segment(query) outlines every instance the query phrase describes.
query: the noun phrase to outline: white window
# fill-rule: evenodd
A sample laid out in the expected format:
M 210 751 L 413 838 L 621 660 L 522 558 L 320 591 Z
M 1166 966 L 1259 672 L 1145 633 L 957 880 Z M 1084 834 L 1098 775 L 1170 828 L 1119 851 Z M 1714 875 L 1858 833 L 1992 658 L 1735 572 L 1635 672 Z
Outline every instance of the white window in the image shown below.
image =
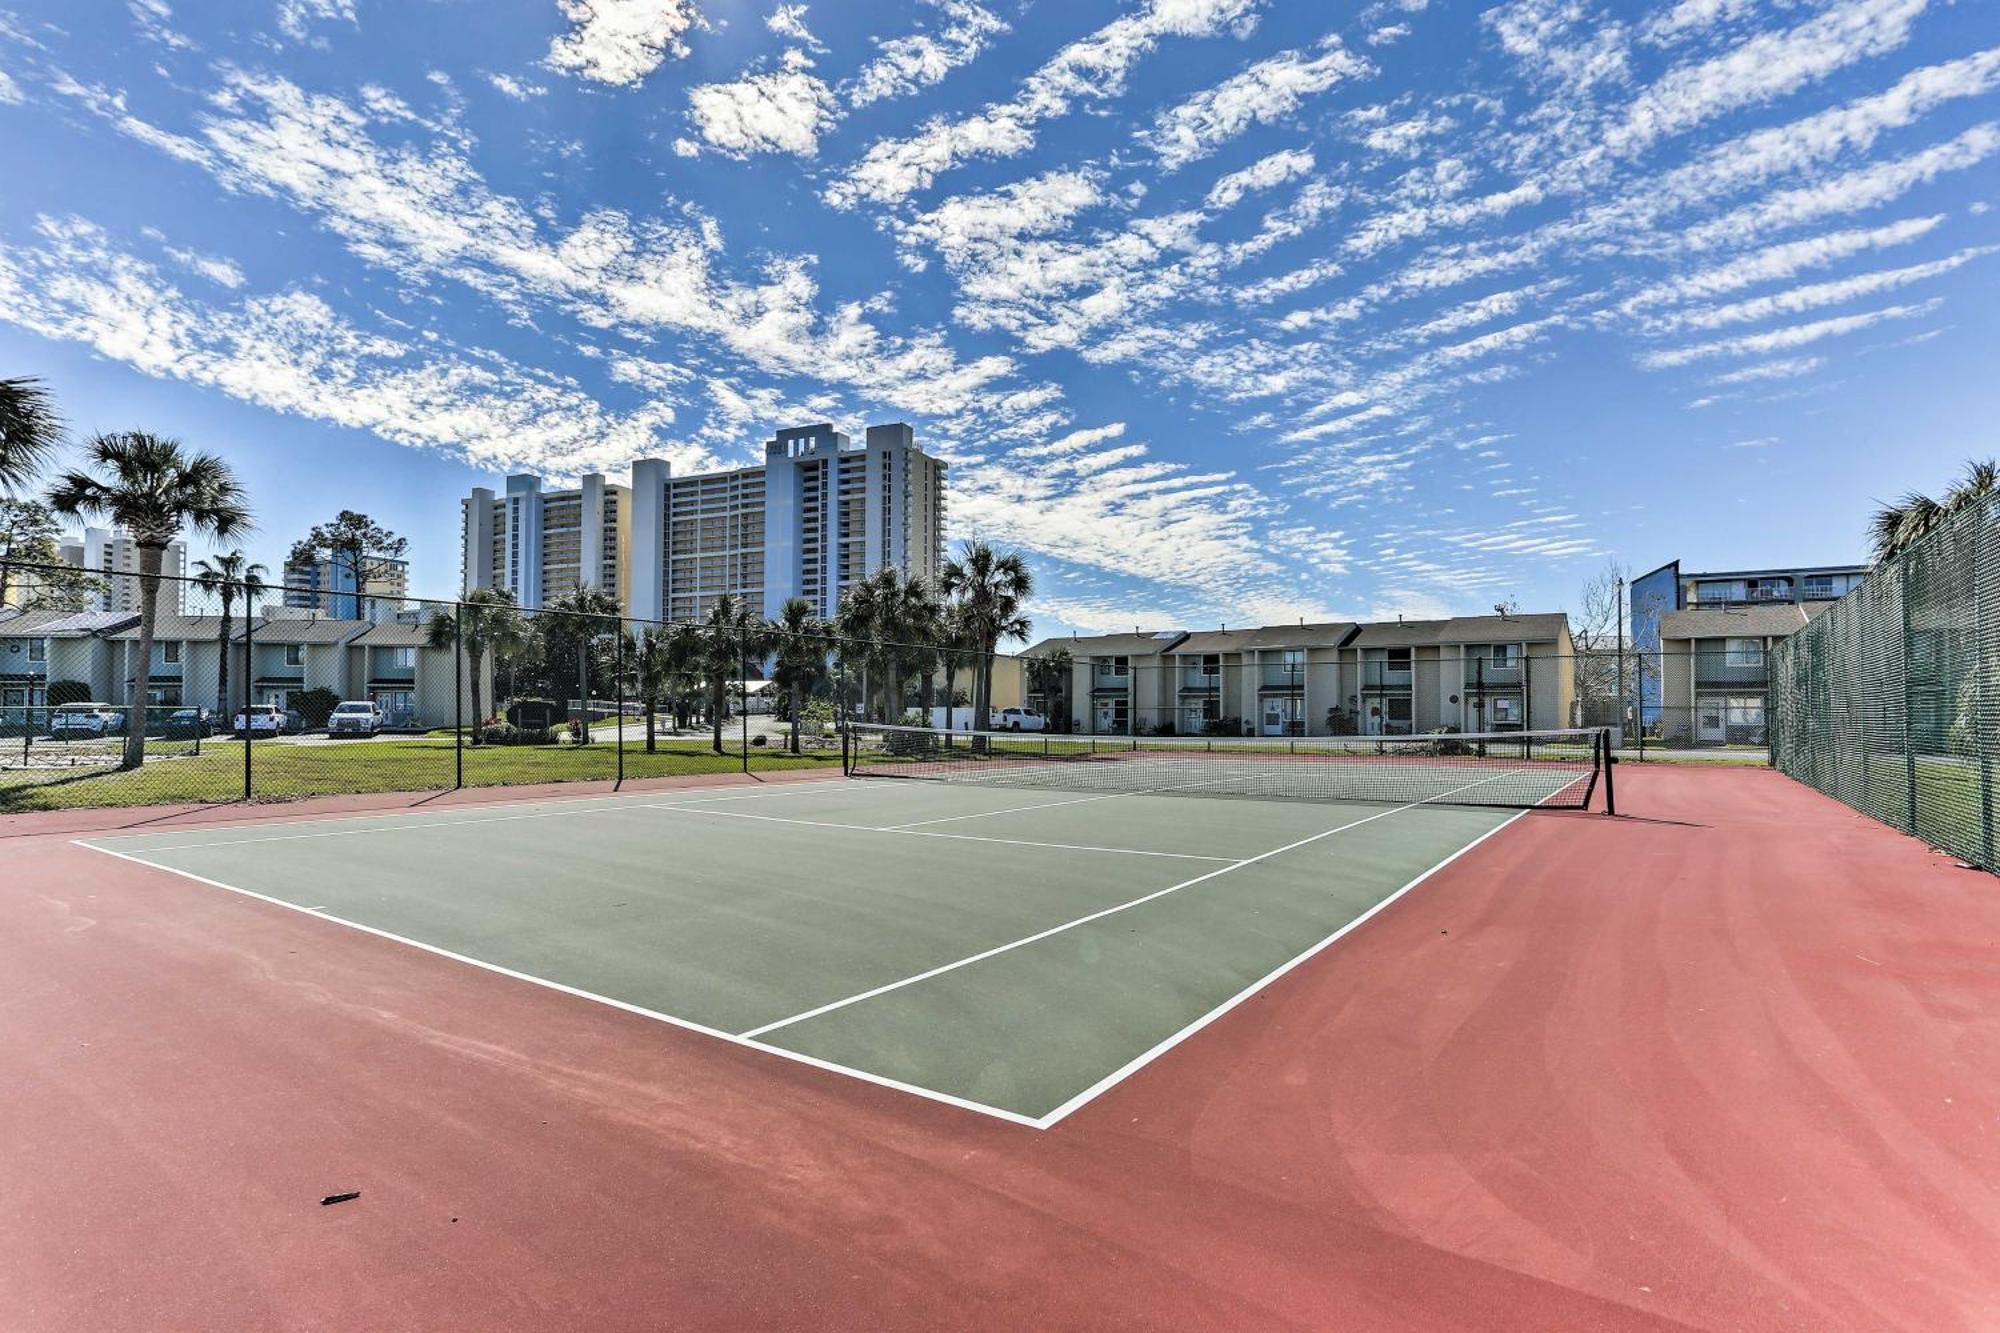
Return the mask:
M 1393 647 L 1386 649 L 1386 670 L 1393 672 L 1406 672 L 1411 670 L 1412 649 L 1407 647 Z
M 1752 638 L 1732 638 L 1727 641 L 1727 666 L 1734 667 L 1755 668 L 1764 665 L 1764 652 L 1761 640 Z
M 27 655 L 29 663 L 40 664 L 46 662 L 47 639 L 43 638 L 32 638 L 28 640 Z
M 1288 649 L 1282 651 L 1282 663 L 1284 671 L 1290 675 L 1302 675 L 1305 667 L 1305 651 L 1300 649 Z
M 393 648 L 387 651 L 390 668 L 406 670 L 414 668 L 414 660 L 415 648 L 406 646 Z
M 1106 675 L 1116 678 L 1123 678 L 1129 676 L 1129 659 L 1124 656 L 1118 656 L 1107 659 L 1105 671 Z
M 160 643 L 160 658 L 162 663 L 168 665 L 177 665 L 182 662 L 182 642 L 169 640 Z
M 1833 578 L 1829 576 L 1807 576 L 1802 583 L 1802 596 L 1809 600 L 1828 600 L 1837 597 Z
M 1221 665 L 1220 654 L 1203 654 L 1200 659 L 1200 674 L 1207 676 L 1219 675 Z
M 1503 643 L 1491 645 L 1489 652 L 1490 664 L 1497 668 L 1505 669 L 1510 668 L 1514 665 L 1514 645 Z
M 1492 699 L 1492 720 L 1496 723 L 1511 723 L 1518 720 L 1516 700 L 1510 696 L 1502 695 Z
M 287 667 L 302 667 L 304 663 L 304 645 L 296 643 L 284 644 L 284 662 Z

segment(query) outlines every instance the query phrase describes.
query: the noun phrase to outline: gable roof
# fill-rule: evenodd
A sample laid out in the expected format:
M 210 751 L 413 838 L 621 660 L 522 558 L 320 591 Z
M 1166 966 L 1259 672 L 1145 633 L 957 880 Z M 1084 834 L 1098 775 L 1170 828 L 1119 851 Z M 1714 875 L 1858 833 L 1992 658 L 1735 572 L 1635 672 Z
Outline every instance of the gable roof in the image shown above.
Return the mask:
M 352 641 L 352 646 L 377 647 L 428 647 L 429 641 L 427 625 L 401 622 L 388 622 L 372 626 Z
M 1423 621 L 1381 622 L 1363 625 L 1349 646 L 1360 648 L 1372 647 L 1560 641 L 1569 631 L 1566 612 L 1532 614 L 1475 616 Z
M 1059 636 L 1046 639 L 1025 650 L 1023 656 L 1037 656 L 1061 647 L 1079 659 L 1096 656 L 1150 656 L 1173 650 L 1187 635 L 1185 630 L 1169 630 L 1093 636 Z
M 369 622 L 356 619 L 340 619 L 312 616 L 279 616 L 260 621 L 254 630 L 257 642 L 284 644 L 336 644 L 345 642 L 369 628 Z
M 129 625 L 136 625 L 140 616 L 135 612 L 95 611 L 84 612 L 34 611 L 0 619 L 0 637 L 30 637 L 79 638 L 94 634 L 110 635 Z
M 1690 608 L 1663 613 L 1660 617 L 1660 637 L 1662 641 L 1737 637 L 1784 638 L 1802 628 L 1834 603 L 1829 600 L 1799 603 L 1756 604 L 1731 608 L 1714 607 Z
M 1226 630 L 1192 632 L 1172 650 L 1176 653 L 1220 653 L 1295 648 L 1339 647 L 1359 628 L 1355 622 L 1340 621 L 1317 623 L 1261 626 L 1232 631 Z

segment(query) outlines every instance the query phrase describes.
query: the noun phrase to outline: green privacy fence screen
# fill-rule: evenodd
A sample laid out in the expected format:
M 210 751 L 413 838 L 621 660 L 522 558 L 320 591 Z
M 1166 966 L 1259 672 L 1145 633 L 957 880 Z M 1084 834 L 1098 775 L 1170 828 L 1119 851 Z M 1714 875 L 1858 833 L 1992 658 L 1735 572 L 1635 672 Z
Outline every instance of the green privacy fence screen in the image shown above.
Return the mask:
M 1995 766 L 2000 756 L 2000 571 L 2000 496 L 1963 509 L 1907 551 L 1876 570 L 1861 587 L 1777 647 L 1773 654 L 1771 735 L 1773 762 L 1782 772 L 1976 865 L 1996 870 Z

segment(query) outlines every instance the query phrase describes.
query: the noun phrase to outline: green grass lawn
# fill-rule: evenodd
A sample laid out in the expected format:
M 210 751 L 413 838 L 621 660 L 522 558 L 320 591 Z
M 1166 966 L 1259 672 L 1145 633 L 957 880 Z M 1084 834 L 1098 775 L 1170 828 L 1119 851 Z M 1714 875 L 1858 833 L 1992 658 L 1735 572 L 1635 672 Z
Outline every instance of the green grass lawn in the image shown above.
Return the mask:
M 19 769 L 0 772 L 0 813 L 67 808 L 239 800 L 243 790 L 243 752 L 240 742 L 206 742 L 199 756 L 178 754 L 151 760 L 139 771 Z M 454 782 L 453 745 L 449 738 L 319 744 L 257 743 L 253 755 L 253 793 L 257 800 L 280 800 L 322 795 L 449 788 Z M 464 755 L 464 784 L 471 787 L 614 779 L 617 775 L 617 747 L 599 742 L 588 746 L 468 747 Z M 625 756 L 625 777 L 644 778 L 741 772 L 740 750 L 717 755 L 706 742 L 677 737 L 649 755 L 629 736 Z M 749 752 L 751 772 L 838 765 L 837 749 L 794 757 L 779 749 L 752 747 Z

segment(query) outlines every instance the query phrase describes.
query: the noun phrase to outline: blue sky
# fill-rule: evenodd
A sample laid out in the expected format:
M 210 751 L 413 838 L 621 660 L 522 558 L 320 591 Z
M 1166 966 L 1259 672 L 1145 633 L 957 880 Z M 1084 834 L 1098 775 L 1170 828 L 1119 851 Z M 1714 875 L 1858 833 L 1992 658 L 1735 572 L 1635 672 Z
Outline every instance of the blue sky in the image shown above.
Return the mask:
M 417 591 L 449 594 L 457 578 L 457 496 L 510 469 L 562 475 L 663 455 L 681 472 L 753 460 L 779 424 L 905 420 L 953 464 L 953 532 L 1026 547 L 1041 576 L 1037 630 L 1477 611 L 1512 596 L 1526 609 L 1561 608 L 1604 561 L 1732 566 L 1857 558 L 1871 500 L 1944 483 L 1965 457 L 1994 452 L 2000 319 L 2000 25 L 1990 4 L 1884 0 L 1304 4 L 1267 0 L 818 0 L 0 0 L 0 372 L 47 377 L 81 430 L 147 426 L 228 456 L 252 487 L 264 560 L 339 507 L 361 508 L 412 538 Z

